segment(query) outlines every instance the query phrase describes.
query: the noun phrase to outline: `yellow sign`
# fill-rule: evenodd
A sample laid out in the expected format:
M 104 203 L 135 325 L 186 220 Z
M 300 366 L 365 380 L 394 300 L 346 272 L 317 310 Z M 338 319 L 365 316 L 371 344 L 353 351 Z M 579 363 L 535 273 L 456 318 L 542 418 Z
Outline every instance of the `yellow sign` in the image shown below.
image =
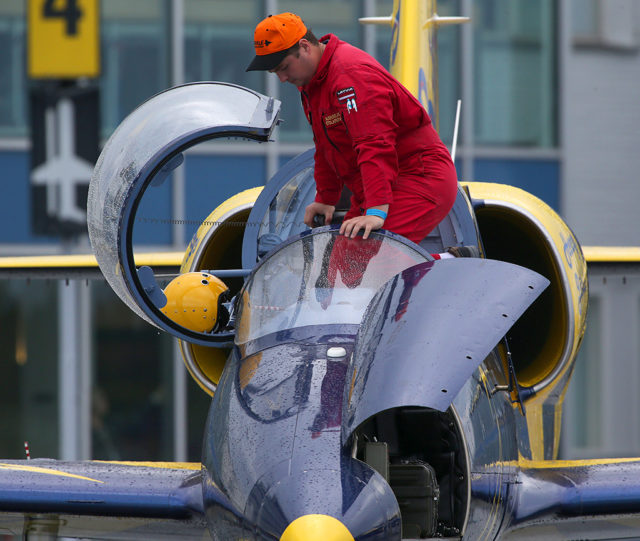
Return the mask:
M 98 77 L 100 69 L 98 0 L 28 0 L 28 75 L 32 78 L 55 78 L 72 79 L 82 77 Z

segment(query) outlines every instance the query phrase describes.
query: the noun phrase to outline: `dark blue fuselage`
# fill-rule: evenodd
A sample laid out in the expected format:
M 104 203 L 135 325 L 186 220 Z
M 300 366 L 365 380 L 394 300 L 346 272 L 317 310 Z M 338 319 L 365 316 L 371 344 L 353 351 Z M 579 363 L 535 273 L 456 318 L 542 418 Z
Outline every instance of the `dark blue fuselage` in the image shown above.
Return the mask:
M 546 284 L 544 279 L 525 269 L 495 261 L 473 259 L 434 262 L 404 239 L 377 232 L 369 240 L 347 240 L 328 228 L 297 237 L 268 254 L 251 275 L 237 299 L 236 341 L 210 409 L 203 454 L 205 511 L 213 537 L 220 539 L 279 539 L 290 523 L 304 515 L 326 515 L 338 519 L 356 540 L 401 540 L 403 525 L 436 535 L 434 527 L 407 519 L 417 507 L 442 518 L 439 534 L 493 539 L 500 530 L 516 476 L 520 411 L 507 391 L 506 356 L 495 346 Z M 396 472 L 405 467 L 433 467 L 432 479 L 419 486 L 396 484 L 383 465 Z M 367 441 L 385 443 L 388 455 L 382 466 L 385 477 L 365 461 Z M 415 491 L 439 491 L 441 498 L 435 510 L 429 496 L 413 497 Z M 220 490 L 229 501 L 221 501 Z
M 321 326 L 307 329 L 307 336 L 299 342 L 291 342 L 288 333 L 269 335 L 245 357 L 237 347 L 211 406 L 203 463 L 207 477 L 226 493 L 238 515 L 229 514 L 213 502 L 207 509 L 208 519 L 222 540 L 227 532 L 242 533 L 243 538 L 278 539 L 284 530 L 294 519 L 307 514 L 326 514 L 340 519 L 357 539 L 400 539 L 400 515 L 394 496 L 385 480 L 368 465 L 351 457 L 350 450 L 340 444 L 343 397 L 349 355 L 353 349 L 356 328 L 352 326 Z M 344 348 L 345 354 L 342 358 L 327 358 L 328 348 Z

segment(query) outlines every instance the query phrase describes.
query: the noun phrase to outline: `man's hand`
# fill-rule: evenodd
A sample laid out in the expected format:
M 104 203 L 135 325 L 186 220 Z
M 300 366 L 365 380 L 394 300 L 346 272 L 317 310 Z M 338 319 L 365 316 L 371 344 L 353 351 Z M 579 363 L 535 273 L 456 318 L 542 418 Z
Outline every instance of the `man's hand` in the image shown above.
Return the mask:
M 360 229 L 364 229 L 363 239 L 367 239 L 371 231 L 382 228 L 384 221 L 381 217 L 375 216 L 365 216 L 358 216 L 350 219 L 343 222 L 340 229 L 340 234 L 343 234 L 348 237 L 355 238 Z
M 324 216 L 324 224 L 326 225 L 330 224 L 335 210 L 335 206 L 323 204 L 318 202 L 314 202 L 306 207 L 304 218 L 304 222 L 307 226 L 312 228 L 316 226 L 314 223 L 314 216 L 319 215 Z

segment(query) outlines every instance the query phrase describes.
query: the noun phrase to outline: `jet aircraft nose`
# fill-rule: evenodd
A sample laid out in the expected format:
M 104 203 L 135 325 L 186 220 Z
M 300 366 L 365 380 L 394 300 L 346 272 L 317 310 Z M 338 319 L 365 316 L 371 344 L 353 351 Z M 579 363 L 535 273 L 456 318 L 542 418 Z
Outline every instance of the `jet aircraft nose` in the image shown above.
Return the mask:
M 257 540 L 271 536 L 282 541 L 356 541 L 364 539 L 368 541 L 401 541 L 401 521 L 398 503 L 391 489 L 382 476 L 366 464 L 351 458 L 344 457 L 339 468 L 306 469 L 283 462 L 275 469 L 267 473 L 255 485 L 244 512 L 247 522 L 254 525 Z
M 302 516 L 291 522 L 280 537 L 280 541 L 354 541 L 354 538 L 344 524 L 337 519 L 328 515 L 316 514 L 311 514 Z

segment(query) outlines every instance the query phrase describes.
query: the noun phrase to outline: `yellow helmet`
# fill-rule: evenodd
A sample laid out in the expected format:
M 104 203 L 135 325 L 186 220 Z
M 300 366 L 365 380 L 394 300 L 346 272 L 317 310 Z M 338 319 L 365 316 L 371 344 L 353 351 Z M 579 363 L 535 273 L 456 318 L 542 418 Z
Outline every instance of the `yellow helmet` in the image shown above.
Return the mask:
M 228 292 L 228 288 L 222 280 L 206 272 L 191 272 L 180 274 L 169 283 L 164 290 L 168 302 L 161 310 L 163 314 L 176 323 L 188 329 L 198 332 L 211 332 L 215 328 L 221 313 L 221 303 Z

